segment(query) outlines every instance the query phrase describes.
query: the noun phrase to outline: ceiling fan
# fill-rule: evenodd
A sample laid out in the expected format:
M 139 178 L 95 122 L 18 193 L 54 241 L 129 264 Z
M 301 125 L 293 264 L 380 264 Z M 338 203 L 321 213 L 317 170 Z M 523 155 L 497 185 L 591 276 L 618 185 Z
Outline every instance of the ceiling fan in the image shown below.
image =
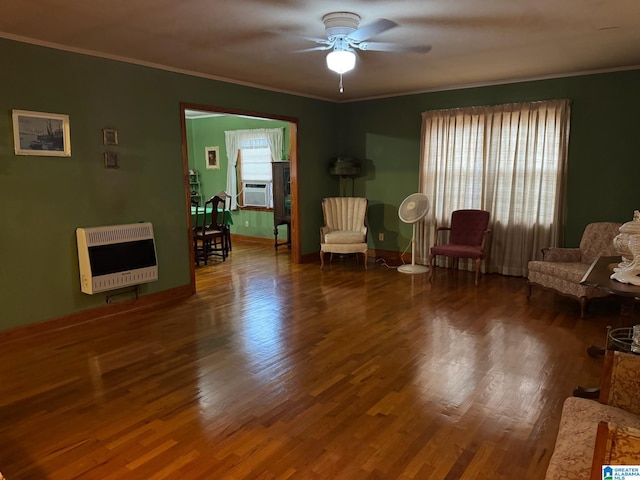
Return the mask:
M 391 20 L 381 18 L 359 28 L 360 16 L 351 12 L 331 12 L 322 17 L 325 28 L 326 39 L 305 37 L 319 44 L 318 46 L 305 49 L 300 51 L 332 50 L 326 58 L 328 68 L 340 75 L 340 90 L 342 94 L 342 75 L 354 68 L 356 59 L 355 50 L 393 52 L 427 53 L 432 47 L 426 45 L 406 46 L 392 43 L 367 41 L 371 38 L 399 25 Z

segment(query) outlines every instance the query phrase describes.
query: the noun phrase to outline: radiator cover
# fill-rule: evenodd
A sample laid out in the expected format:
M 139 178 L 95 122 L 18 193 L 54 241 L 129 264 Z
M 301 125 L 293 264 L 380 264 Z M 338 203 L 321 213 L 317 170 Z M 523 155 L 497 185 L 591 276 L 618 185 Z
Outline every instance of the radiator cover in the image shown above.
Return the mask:
M 81 289 L 82 293 L 93 294 L 157 280 L 158 272 L 153 227 L 151 223 L 129 224 L 76 229 Z

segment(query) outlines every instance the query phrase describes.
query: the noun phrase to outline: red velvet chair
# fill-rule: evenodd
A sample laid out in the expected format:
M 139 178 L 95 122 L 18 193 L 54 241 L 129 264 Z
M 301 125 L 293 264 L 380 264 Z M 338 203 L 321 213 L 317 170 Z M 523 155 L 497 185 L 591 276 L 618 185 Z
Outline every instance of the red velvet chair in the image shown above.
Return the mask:
M 451 217 L 451 223 L 449 227 L 436 227 L 435 245 L 430 249 L 429 263 L 433 269 L 436 255 L 440 255 L 454 258 L 454 268 L 456 268 L 460 258 L 467 258 L 475 260 L 476 274 L 474 283 L 478 286 L 481 262 L 485 255 L 485 244 L 486 236 L 490 231 L 488 227 L 490 215 L 488 211 L 467 209 L 454 211 Z M 441 238 L 440 233 L 449 230 L 449 243 L 440 244 Z

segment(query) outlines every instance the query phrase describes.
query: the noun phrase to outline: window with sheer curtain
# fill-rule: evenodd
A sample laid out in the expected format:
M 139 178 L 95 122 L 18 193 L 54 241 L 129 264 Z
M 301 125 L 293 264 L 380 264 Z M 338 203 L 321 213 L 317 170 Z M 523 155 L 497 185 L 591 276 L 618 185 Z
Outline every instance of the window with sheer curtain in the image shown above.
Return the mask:
M 243 182 L 251 181 L 256 182 L 272 182 L 271 153 L 268 145 L 264 147 L 248 148 L 240 147 L 240 181 Z
M 448 225 L 452 211 L 460 209 L 481 209 L 491 212 L 490 252 L 485 266 L 485 270 L 510 275 L 527 276 L 527 261 L 536 258 L 542 247 L 558 245 L 562 240 L 570 111 L 570 103 L 567 99 L 546 101 L 431 111 L 422 113 L 422 136 L 420 178 L 420 191 L 428 196 L 431 202 L 430 213 L 419 230 L 417 242 L 418 255 L 425 264 L 429 249 L 433 244 L 436 225 Z
M 238 197 L 240 193 L 237 188 L 240 179 L 242 184 L 242 174 L 255 177 L 255 175 L 264 175 L 268 165 L 268 177 L 271 178 L 271 167 L 270 162 L 281 158 L 283 151 L 283 128 L 259 129 L 225 131 L 225 140 L 228 162 L 226 191 L 231 199 L 230 210 L 238 209 Z M 253 163 L 252 167 L 249 172 L 237 172 L 238 159 L 242 156 L 244 150 L 245 156 L 254 157 L 247 163 Z M 261 150 L 266 154 L 265 148 L 269 149 L 270 155 L 267 163 L 266 155 L 262 155 L 258 161 L 249 150 Z
M 266 185 L 266 208 L 273 208 L 272 171 L 271 160 L 272 162 L 271 152 L 265 137 L 251 142 L 240 142 L 240 147 L 238 157 L 239 168 L 238 177 L 238 181 L 241 186 L 241 193 L 246 193 L 252 185 Z M 243 195 L 239 195 L 239 199 L 244 207 L 248 205 L 244 199 Z

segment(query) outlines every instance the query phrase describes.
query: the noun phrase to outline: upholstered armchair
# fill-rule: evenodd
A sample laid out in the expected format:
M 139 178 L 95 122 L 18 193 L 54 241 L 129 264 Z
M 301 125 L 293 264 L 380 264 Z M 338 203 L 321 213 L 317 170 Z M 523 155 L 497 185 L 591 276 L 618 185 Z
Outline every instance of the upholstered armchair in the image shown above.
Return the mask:
M 331 253 L 330 262 L 334 253 L 343 254 L 360 253 L 364 254 L 364 265 L 367 269 L 367 236 L 366 215 L 368 202 L 366 198 L 354 197 L 333 197 L 323 199 L 322 204 L 324 219 L 324 226 L 320 229 L 321 243 L 320 255 L 321 263 L 321 270 L 324 266 L 324 253 Z
M 486 255 L 485 248 L 486 238 L 490 231 L 488 227 L 490 216 L 489 211 L 470 209 L 452 211 L 450 227 L 436 227 L 435 244 L 430 250 L 429 263 L 433 269 L 435 265 L 435 259 L 438 255 L 454 258 L 454 268 L 456 268 L 459 258 L 475 260 L 475 285 L 478 286 L 481 264 Z M 440 232 L 449 232 L 449 243 L 441 243 Z
M 621 224 L 613 222 L 600 222 L 587 225 L 581 239 L 579 248 L 543 248 L 543 261 L 529 261 L 528 266 L 528 291 L 527 298 L 530 299 L 532 286 L 536 285 L 579 300 L 580 304 L 580 315 L 583 319 L 589 299 L 606 296 L 609 294 L 601 289 L 581 285 L 580 283 L 593 261 L 602 256 L 613 256 L 617 254 L 613 245 L 613 239 L 618 235 Z
M 608 350 L 605 357 L 599 401 L 582 398 L 572 397 L 567 398 L 564 403 L 554 450 L 545 476 L 545 480 L 565 480 L 602 479 L 602 464 L 637 465 L 640 461 L 640 378 L 638 374 L 640 370 L 640 356 L 625 352 Z M 614 434 L 615 441 L 608 440 Z

